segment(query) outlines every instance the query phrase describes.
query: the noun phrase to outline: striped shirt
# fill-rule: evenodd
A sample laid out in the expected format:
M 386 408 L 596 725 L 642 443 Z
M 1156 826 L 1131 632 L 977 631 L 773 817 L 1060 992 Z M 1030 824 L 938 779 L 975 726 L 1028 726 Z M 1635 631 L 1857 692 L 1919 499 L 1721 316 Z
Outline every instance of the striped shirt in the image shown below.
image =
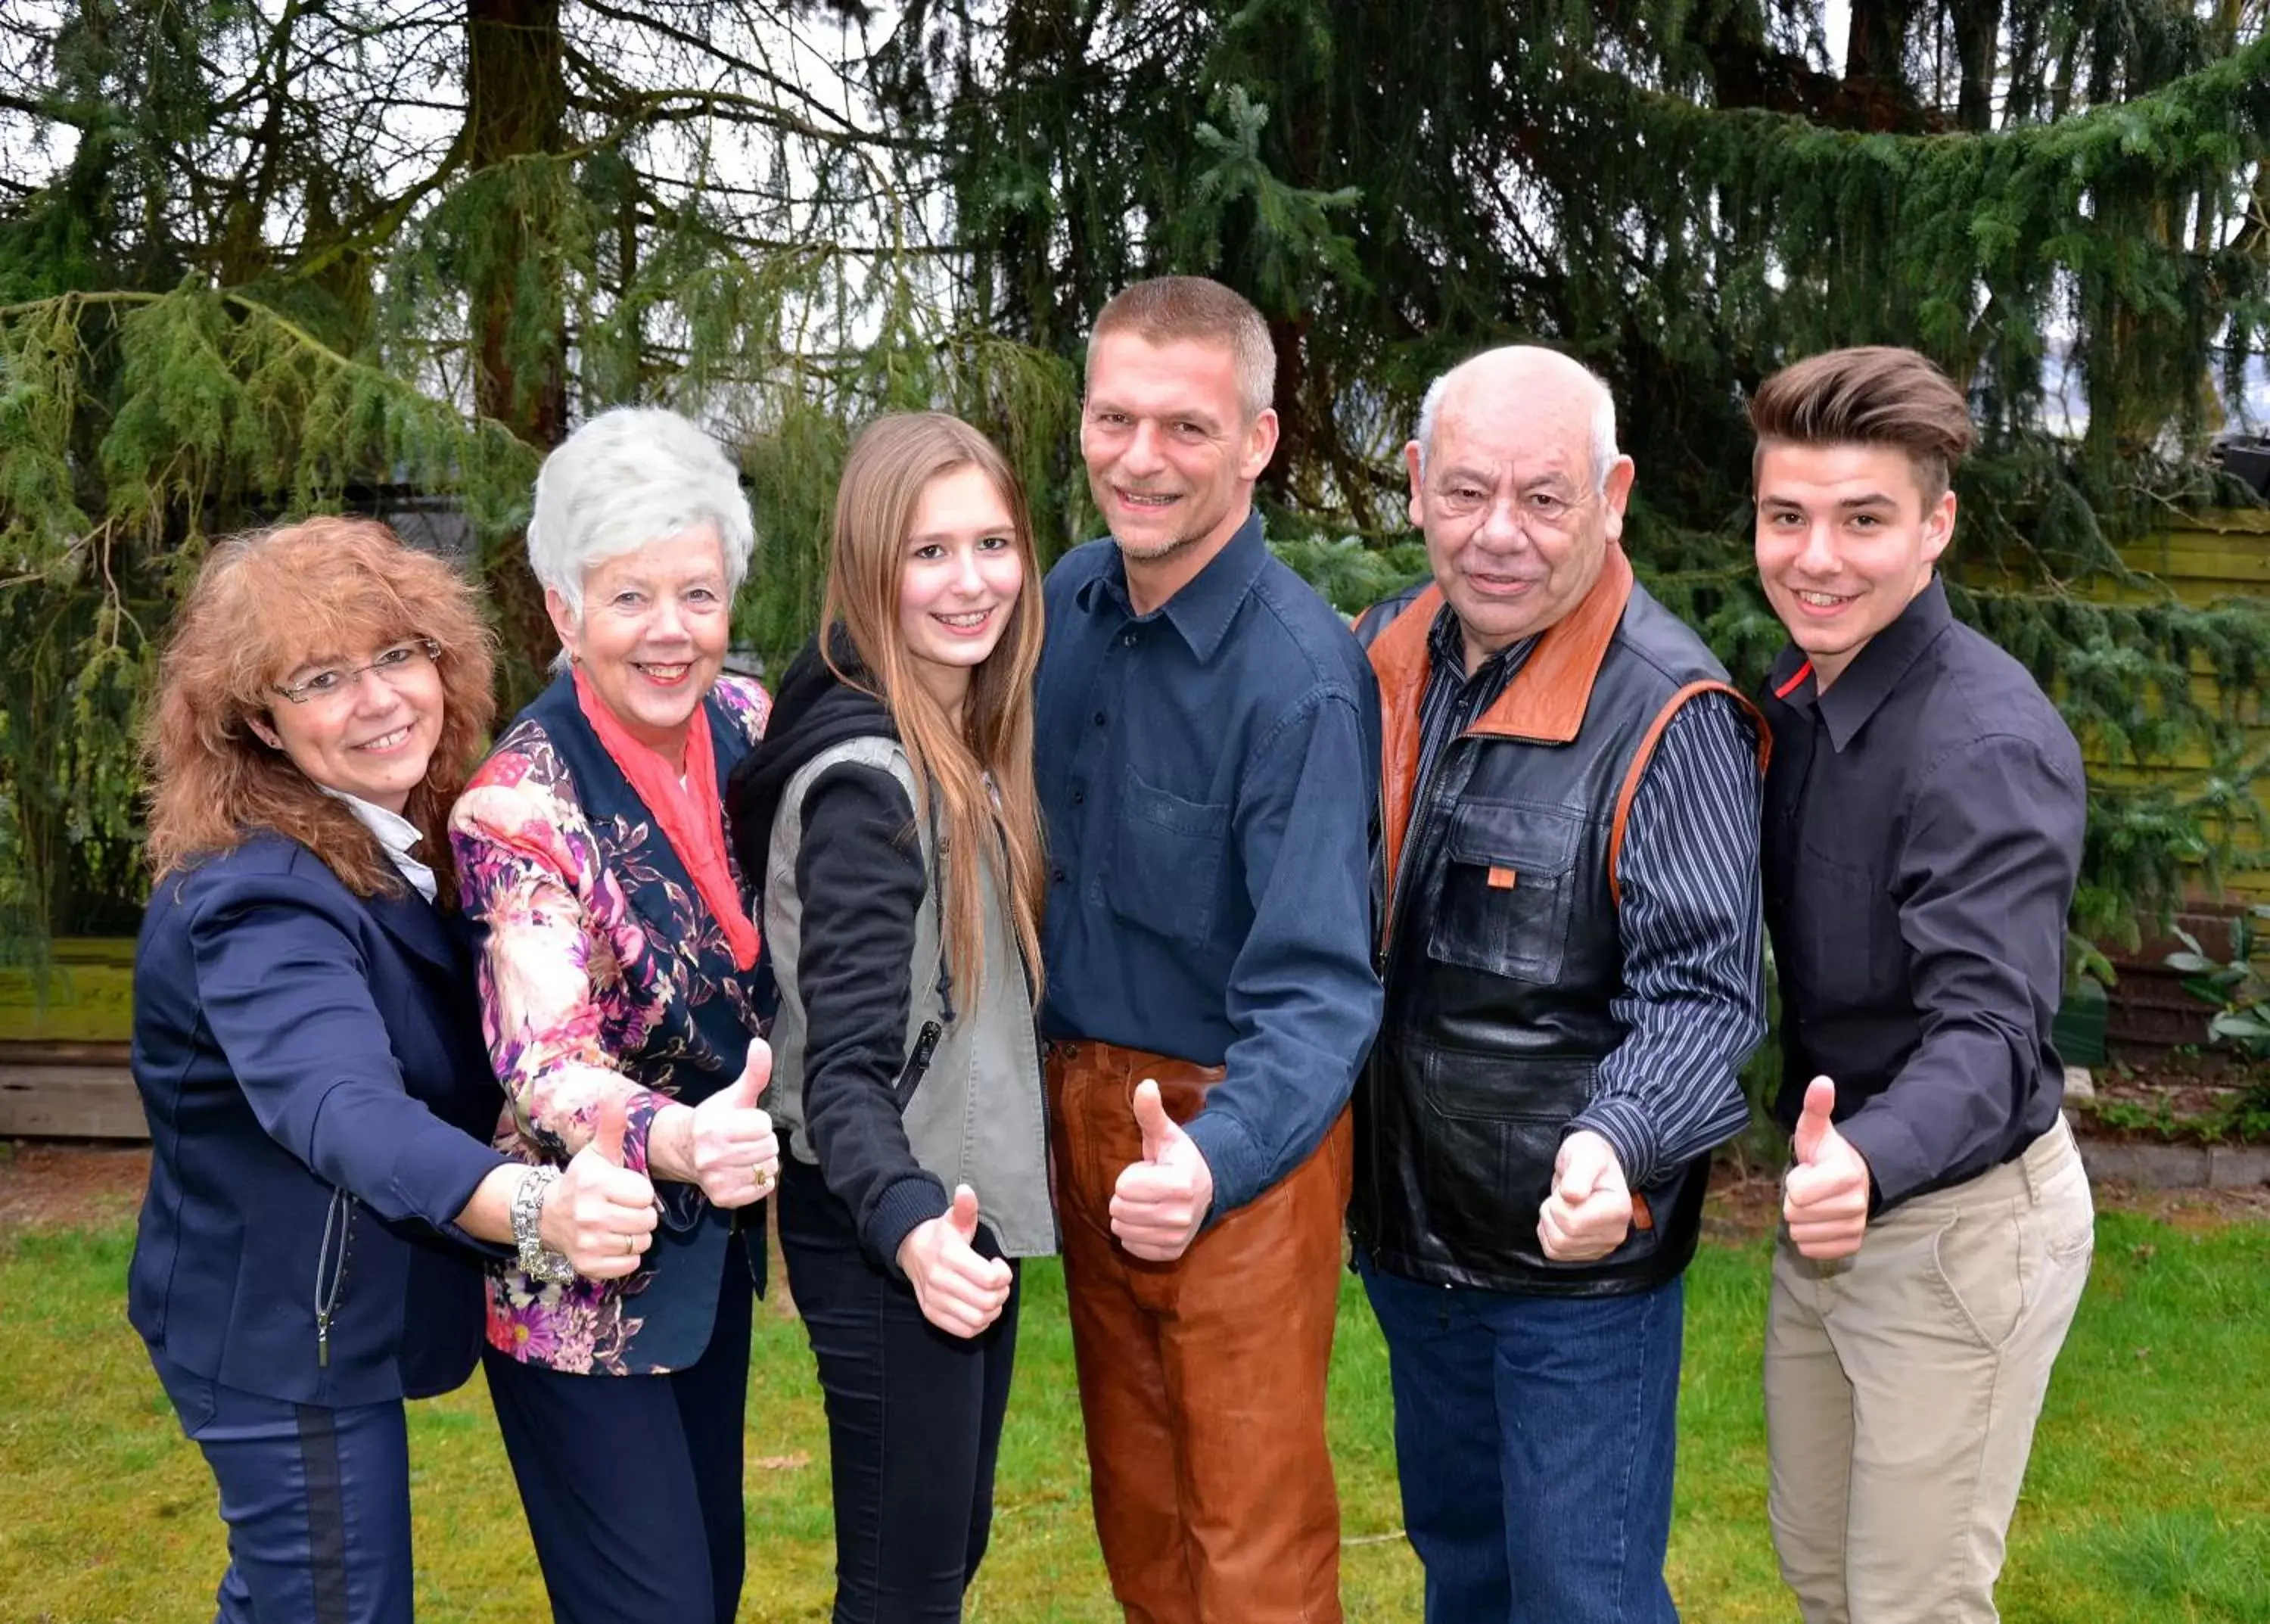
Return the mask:
M 1664 1183 L 1685 1163 L 1742 1131 L 1749 1116 L 1738 1071 L 1765 1034 L 1759 853 L 1762 790 L 1753 726 L 1732 696 L 1712 692 L 1687 703 L 1665 729 L 1635 796 L 1617 867 L 1624 984 L 1610 1008 L 1628 1035 L 1601 1063 L 1593 1098 L 1568 1130 L 1591 1129 L 1608 1139 L 1633 1189 Z M 1429 675 L 1421 700 L 1420 781 L 1413 805 L 1425 805 L 1426 782 L 1445 748 L 1501 695 L 1527 659 L 1536 639 L 1516 641 L 1465 676 L 1462 631 L 1452 610 L 1443 604 L 1429 630 Z

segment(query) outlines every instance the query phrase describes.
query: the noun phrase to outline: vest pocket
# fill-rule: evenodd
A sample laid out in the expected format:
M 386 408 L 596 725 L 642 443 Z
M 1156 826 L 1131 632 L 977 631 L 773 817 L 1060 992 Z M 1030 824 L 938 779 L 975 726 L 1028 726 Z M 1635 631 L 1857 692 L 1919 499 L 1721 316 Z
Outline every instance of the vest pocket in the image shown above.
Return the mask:
M 1107 901 L 1115 914 L 1163 938 L 1192 945 L 1205 945 L 1211 931 L 1229 821 L 1228 805 L 1191 801 L 1149 784 L 1130 767 L 1124 776 L 1113 860 L 1103 881 Z
M 1539 1208 L 1550 1194 L 1554 1168 L 1568 1124 L 1588 1105 L 1598 1086 L 1598 1064 L 1568 1056 L 1531 1060 L 1438 1049 L 1424 1055 L 1420 1073 L 1425 1109 L 1415 1136 L 1424 1227 L 1457 1264 L 1468 1268 L 1539 1276 L 1627 1272 L 1645 1264 L 1666 1242 L 1680 1184 L 1649 1192 L 1656 1205 L 1645 1229 L 1635 1224 L 1621 1244 L 1604 1259 L 1569 1264 L 1546 1257 L 1537 1230 Z M 1707 1178 L 1707 1168 L 1697 1168 L 1686 1176 Z
M 1524 982 L 1551 983 L 1559 977 L 1565 957 L 1573 904 L 1573 867 L 1583 821 L 1558 809 L 1470 801 L 1455 807 L 1448 832 L 1440 886 L 1430 923 L 1427 951 L 1435 960 Z
M 1471 1264 L 1543 1264 L 1535 1230 L 1538 1209 L 1549 1193 L 1553 1168 L 1565 1128 L 1591 1100 L 1598 1068 L 1589 1061 L 1564 1059 L 1521 1060 L 1450 1050 L 1434 1050 L 1421 1064 L 1425 1114 L 1417 1138 L 1427 1225 L 1460 1261 Z

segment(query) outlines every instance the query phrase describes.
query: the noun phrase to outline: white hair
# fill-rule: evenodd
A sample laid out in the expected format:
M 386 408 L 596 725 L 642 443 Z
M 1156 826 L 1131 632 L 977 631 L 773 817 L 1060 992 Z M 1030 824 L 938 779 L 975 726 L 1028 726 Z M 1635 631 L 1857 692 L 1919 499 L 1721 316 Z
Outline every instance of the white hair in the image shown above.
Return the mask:
M 580 621 L 583 575 L 591 566 L 711 522 L 720 537 L 729 601 L 746 576 L 754 544 L 753 521 L 733 463 L 714 439 L 684 417 L 665 409 L 626 407 L 607 411 L 588 420 L 547 456 L 538 475 L 527 541 L 529 564 L 542 587 L 558 592 Z
M 1594 398 L 1590 429 L 1591 452 L 1595 494 L 1604 493 L 1610 471 L 1619 458 L 1614 402 L 1607 383 L 1595 373 L 1565 356 L 1570 365 L 1577 367 L 1593 386 Z M 1439 411 L 1452 382 L 1466 369 L 1495 356 L 1507 354 L 1524 346 L 1509 346 L 1474 356 L 1435 378 L 1423 397 L 1414 438 L 1419 449 L 1421 470 L 1422 473 L 1430 453 Z

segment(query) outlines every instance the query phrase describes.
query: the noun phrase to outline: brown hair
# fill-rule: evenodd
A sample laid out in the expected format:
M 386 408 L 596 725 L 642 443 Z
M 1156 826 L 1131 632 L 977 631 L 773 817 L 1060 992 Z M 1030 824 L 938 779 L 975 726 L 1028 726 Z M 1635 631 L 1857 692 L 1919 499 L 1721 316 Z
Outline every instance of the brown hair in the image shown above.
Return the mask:
M 1156 346 L 1183 341 L 1220 346 L 1232 353 L 1243 406 L 1249 424 L 1272 404 L 1277 358 L 1265 321 L 1251 303 L 1225 285 L 1201 277 L 1168 276 L 1135 283 L 1114 296 L 1097 315 L 1088 340 L 1087 362 L 1091 369 L 1097 345 L 1107 336 L 1124 330 Z
M 1748 405 L 1750 421 L 1759 441 L 1811 445 L 1891 445 L 1906 452 L 1928 508 L 1947 491 L 1955 469 L 1974 441 L 1975 433 L 1965 396 L 1937 366 L 1914 350 L 1888 346 L 1862 346 L 1831 351 L 1793 364 L 1766 380 Z
M 1040 983 L 1039 922 L 1044 891 L 1041 822 L 1035 777 L 1032 687 L 1042 640 L 1042 585 L 1026 499 L 1008 462 L 983 434 L 952 416 L 928 412 L 886 415 L 868 424 L 852 442 L 839 484 L 821 624 L 842 624 L 893 716 L 915 775 L 917 818 L 930 817 L 929 795 L 938 797 L 943 844 L 949 853 L 999 852 L 1005 859 L 1005 892 L 1019 945 L 1035 990 Z M 932 479 L 972 465 L 985 472 L 1011 511 L 1023 581 L 1008 624 L 991 652 L 974 670 L 959 731 L 936 698 L 916 679 L 899 627 L 905 543 L 923 493 Z M 984 923 L 976 864 L 946 863 L 942 934 L 951 973 L 975 986 L 983 976 Z M 822 653 L 841 679 L 854 680 L 835 666 L 823 634 Z
M 251 720 L 266 718 L 278 700 L 271 686 L 313 655 L 351 653 L 420 636 L 435 641 L 444 701 L 441 734 L 423 781 L 410 793 L 404 814 L 425 835 L 419 855 L 435 872 L 438 901 L 454 907 L 456 888 L 445 826 L 449 809 L 478 758 L 493 715 L 492 641 L 471 589 L 446 561 L 405 546 L 388 527 L 373 520 L 322 516 L 226 540 L 212 551 L 174 623 L 142 745 L 152 786 L 147 855 L 157 879 L 268 829 L 305 844 L 358 895 L 400 894 L 404 885 L 382 848 L 350 812 L 252 731 Z

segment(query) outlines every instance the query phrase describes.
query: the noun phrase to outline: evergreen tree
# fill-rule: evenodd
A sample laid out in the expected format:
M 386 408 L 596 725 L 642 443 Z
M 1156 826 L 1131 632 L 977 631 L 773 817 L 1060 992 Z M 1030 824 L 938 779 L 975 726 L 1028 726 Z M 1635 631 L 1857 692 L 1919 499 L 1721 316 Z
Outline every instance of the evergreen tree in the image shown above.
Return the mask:
M 889 96 L 909 122 L 946 130 L 959 230 L 987 324 L 1070 356 L 1092 310 L 1129 278 L 1175 270 L 1217 275 L 1253 297 L 1275 330 L 1284 440 L 1268 492 L 1302 542 L 1287 551 L 1350 609 L 1420 562 L 1405 539 L 1399 448 L 1431 376 L 1489 343 L 1532 339 L 1568 349 L 1611 381 L 1641 477 L 1628 543 L 1640 572 L 1752 681 L 1782 639 L 1749 579 L 1746 390 L 1787 360 L 1843 343 L 1909 343 L 1970 382 L 1985 441 L 1965 478 L 1958 609 L 2033 667 L 2100 758 L 2130 765 L 2203 746 L 2214 768 L 2187 789 L 2097 793 L 2078 921 L 2102 931 L 2173 897 L 2186 864 L 2227 857 L 2234 832 L 2263 822 L 2242 724 L 2258 721 L 2270 626 L 2263 606 L 2113 608 L 2075 595 L 2085 578 L 2124 572 L 2113 547 L 2181 505 L 2245 500 L 2198 457 L 2270 326 L 2270 48 L 2260 0 L 2185 7 L 2155 0 L 1855 0 L 1844 39 L 1826 38 L 1827 7 L 1786 0 L 1620 0 L 1609 4 L 1413 6 L 1376 0 L 1035 1 L 1006 8 L 914 0 L 885 58 Z M 2193 701 L 2194 659 L 2219 679 L 2222 706 Z M 1360 551 L 1321 539 L 1340 530 L 1396 547 Z
M 463 509 L 503 638 L 508 703 L 531 693 L 553 639 L 519 551 L 534 468 L 575 420 L 609 404 L 661 401 L 690 412 L 746 449 L 768 543 L 743 628 L 775 656 L 808 627 L 835 471 L 848 426 L 881 405 L 956 401 L 1014 421 L 1022 455 L 1069 436 L 1064 367 L 960 328 L 933 217 L 935 144 L 883 127 L 854 89 L 866 48 L 856 7 L 745 0 L 349 4 L 70 0 L 39 16 L 0 18 L 0 850 L 20 866 L 11 936 L 108 923 L 99 904 L 137 895 L 134 722 L 170 609 L 211 536 L 323 508 L 387 508 L 407 493 L 440 493 Z
M 1428 378 L 1486 343 L 1537 337 L 1570 349 L 1612 381 L 1643 476 L 1629 543 L 1641 569 L 1748 677 L 1780 639 L 1748 583 L 1742 391 L 1787 359 L 1839 342 L 1912 342 L 1972 382 L 1988 445 L 1964 478 L 1964 550 L 1980 560 L 1959 604 L 2050 681 L 2096 750 L 2125 762 L 2205 745 L 2217 769 L 2192 790 L 2097 796 L 2082 916 L 2092 926 L 2161 894 L 2255 808 L 2240 742 L 2270 642 L 2260 605 L 2103 607 L 2069 590 L 2171 503 L 2221 500 L 2194 456 L 2270 322 L 2270 53 L 2263 0 L 1858 1 L 1833 42 L 1821 5 L 1788 0 L 1391 6 L 1372 0 L 916 0 L 885 19 L 853 0 L 352 0 L 317 8 L 290 0 L 58 0 L 0 17 L 0 901 L 36 930 L 100 922 L 88 900 L 134 894 L 134 718 L 171 605 L 210 536 L 290 514 L 436 492 L 464 512 L 506 643 L 508 701 L 528 693 L 550 641 L 518 555 L 532 470 L 568 426 L 607 404 L 661 400 L 696 413 L 742 448 L 763 541 L 739 629 L 775 660 L 811 629 L 834 476 L 849 429 L 879 407 L 938 404 L 967 413 L 1010 448 L 1052 547 L 1092 526 L 1074 444 L 1080 342 L 1094 309 L 1129 278 L 1176 268 L 1221 276 L 1257 300 L 1278 337 L 1284 446 L 1266 488 L 1290 556 L 1346 608 L 1415 571 L 1395 456 Z M 2192 701 L 2194 659 L 2221 679 L 2221 708 Z

